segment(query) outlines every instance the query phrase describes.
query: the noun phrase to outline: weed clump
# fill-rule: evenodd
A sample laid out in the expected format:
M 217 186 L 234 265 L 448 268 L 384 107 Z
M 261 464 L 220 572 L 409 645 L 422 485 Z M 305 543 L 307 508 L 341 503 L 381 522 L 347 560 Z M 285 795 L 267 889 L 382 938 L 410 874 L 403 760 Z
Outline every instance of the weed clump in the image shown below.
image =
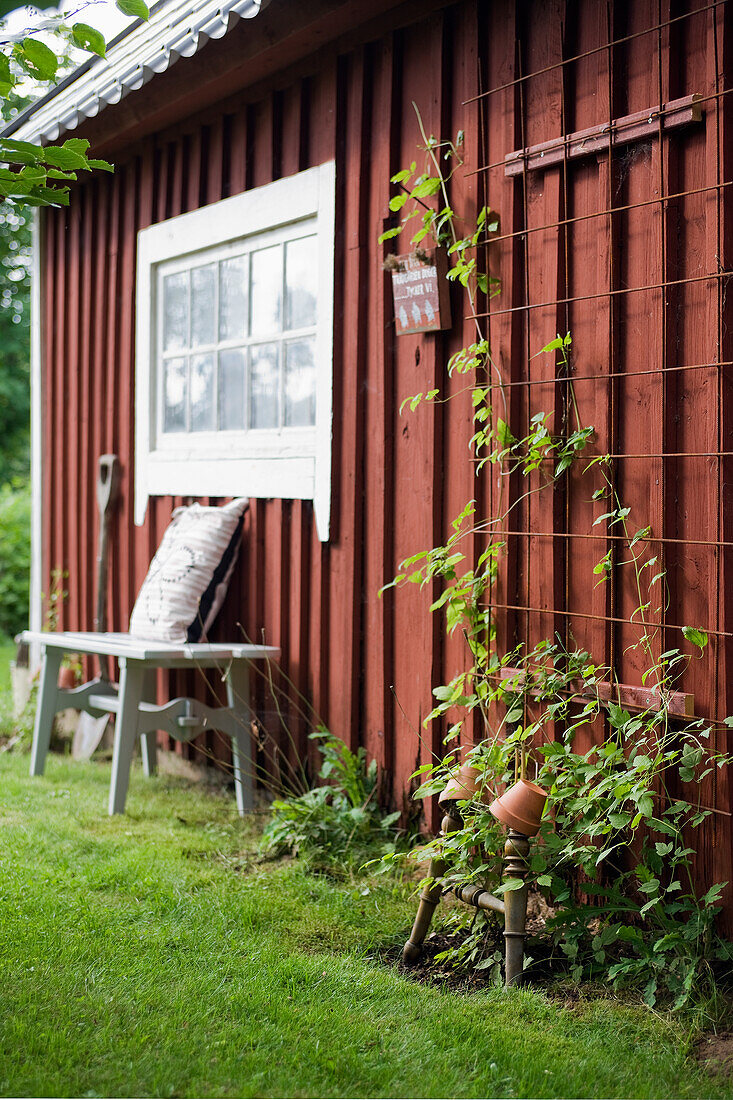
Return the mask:
M 395 852 L 400 838 L 395 828 L 401 812 L 384 814 L 378 803 L 378 772 L 376 759 L 367 764 L 365 749 L 360 748 L 354 753 L 338 737 L 327 731 L 320 731 L 310 736 L 320 742 L 318 748 L 323 758 L 318 777 L 328 782 L 300 794 L 276 799 L 272 805 L 272 818 L 262 834 L 261 853 L 271 856 L 289 854 L 297 856 L 312 870 L 354 872 L 368 860 Z

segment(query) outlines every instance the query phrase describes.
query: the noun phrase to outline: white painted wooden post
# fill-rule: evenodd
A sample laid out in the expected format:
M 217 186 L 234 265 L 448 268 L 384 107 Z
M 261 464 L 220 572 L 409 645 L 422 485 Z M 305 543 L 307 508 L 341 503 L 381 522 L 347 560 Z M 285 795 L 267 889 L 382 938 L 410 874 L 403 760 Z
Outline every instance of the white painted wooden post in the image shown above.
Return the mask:
M 29 623 L 31 630 L 41 632 L 43 624 L 43 586 L 44 564 L 43 531 L 43 485 L 44 479 L 43 452 L 45 436 L 43 392 L 43 357 L 45 338 L 43 299 L 44 254 L 42 224 L 42 210 L 34 210 L 32 249 L 30 361 L 31 359 L 31 557 L 30 580 L 30 608 Z M 35 642 L 30 644 L 29 667 L 33 671 L 41 664 L 42 644 Z
M 253 786 L 253 763 L 250 726 L 251 718 L 249 668 L 248 662 L 241 660 L 232 660 L 227 679 L 227 698 L 229 707 L 233 709 L 235 720 L 235 732 L 232 736 L 232 754 L 237 806 L 240 817 L 254 809 Z
M 58 676 L 63 653 L 60 649 L 47 649 L 43 651 L 40 680 L 31 755 L 30 776 L 39 776 L 43 774 L 47 752 L 49 747 L 54 717 L 57 709 L 58 689 Z
M 108 811 L 110 815 L 124 812 L 132 759 L 137 738 L 139 705 L 142 695 L 146 669 L 144 662 L 121 658 L 120 699 L 120 706 L 116 720 L 112 772 Z

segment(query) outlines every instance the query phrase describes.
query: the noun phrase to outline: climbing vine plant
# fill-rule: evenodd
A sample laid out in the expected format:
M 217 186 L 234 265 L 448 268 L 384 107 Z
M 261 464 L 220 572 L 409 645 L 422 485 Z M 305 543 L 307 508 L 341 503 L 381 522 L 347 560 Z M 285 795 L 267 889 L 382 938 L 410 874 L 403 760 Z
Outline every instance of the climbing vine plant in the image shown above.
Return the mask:
M 418 769 L 420 798 L 441 792 L 458 765 L 468 724 L 483 734 L 464 755 L 481 771 L 483 788 L 479 800 L 460 803 L 464 826 L 420 850 L 426 860 L 439 848 L 449 865 L 444 884 L 498 882 L 503 833 L 485 805 L 508 781 L 529 774 L 548 791 L 548 809 L 532 852 L 529 879 L 547 907 L 546 929 L 557 961 L 562 959 L 575 980 L 601 978 L 617 987 L 637 986 L 650 1006 L 662 995 L 677 1008 L 715 996 L 715 975 L 733 961 L 733 947 L 716 934 L 715 920 L 725 883 L 713 883 L 701 897 L 695 887 L 692 865 L 700 826 L 712 811 L 701 803 L 702 780 L 733 761 L 712 747 L 712 724 L 700 719 L 684 720 L 673 713 L 673 693 L 689 661 L 701 657 L 709 639 L 702 629 L 684 628 L 692 653 L 676 648 L 657 653 L 660 627 L 652 625 L 667 601 L 665 568 L 650 551 L 651 527 L 639 527 L 617 493 L 609 456 L 584 457 L 595 430 L 581 423 L 571 379 L 572 334 L 559 335 L 536 354 L 554 356 L 568 396 L 559 433 L 549 411 L 531 411 L 526 432 L 508 420 L 508 403 L 489 340 L 475 319 L 475 339 L 448 360 L 447 376 L 464 379 L 472 401 L 474 426 L 470 457 L 477 475 L 490 465 L 500 488 L 491 515 L 480 515 L 471 499 L 453 521 L 447 541 L 406 558 L 388 588 L 415 584 L 435 594 L 429 610 L 444 617 L 447 633 L 461 632 L 467 646 L 467 665 L 450 682 L 433 688 L 434 705 L 424 724 L 441 721 L 446 729 L 444 756 Z M 654 706 L 634 714 L 612 699 L 601 700 L 600 684 L 614 681 L 614 670 L 557 636 L 500 653 L 492 608 L 508 519 L 530 496 L 553 491 L 578 463 L 589 484 L 589 493 L 606 506 L 596 521 L 622 537 L 594 566 L 592 582 L 603 585 L 617 568 L 630 571 L 637 604 L 631 618 L 639 633 L 632 645 L 644 659 L 643 684 L 654 689 Z M 390 209 L 400 220 L 380 237 L 382 241 L 410 234 L 411 248 L 446 247 L 450 260 L 448 279 L 463 287 L 471 316 L 478 318 L 477 302 L 500 294 L 500 283 L 481 260 L 499 226 L 499 216 L 486 205 L 469 228 L 450 205 L 451 178 L 462 166 L 462 136 L 442 142 L 426 134 L 418 112 L 425 163 L 420 171 L 416 162 L 394 176 Z M 448 918 L 463 929 L 457 944 L 442 955 L 449 962 L 499 970 L 501 955 L 491 931 L 492 915 L 478 912 Z M 406 416 L 424 403 L 454 399 L 432 389 L 406 397 L 399 412 Z M 521 886 L 518 880 L 493 889 L 495 893 Z M 467 549 L 481 536 L 480 554 Z

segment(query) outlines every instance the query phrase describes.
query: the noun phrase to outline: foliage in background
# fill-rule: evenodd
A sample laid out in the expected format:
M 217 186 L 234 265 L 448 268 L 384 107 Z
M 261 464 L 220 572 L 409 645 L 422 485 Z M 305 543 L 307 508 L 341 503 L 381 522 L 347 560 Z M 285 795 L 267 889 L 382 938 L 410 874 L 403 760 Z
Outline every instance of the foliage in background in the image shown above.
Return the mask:
M 30 307 L 31 213 L 27 208 L 3 203 L 0 207 L 0 635 L 12 636 L 28 625 L 30 553 L 30 493 L 28 483 L 30 460 Z M 28 101 L 8 97 L 0 102 L 0 116 L 5 119 Z
M 608 456 L 596 456 L 586 466 L 590 494 L 604 509 L 594 522 L 621 536 L 621 545 L 603 556 L 593 572 L 602 584 L 615 568 L 631 570 L 638 604 L 630 619 L 639 627 L 636 647 L 646 667 L 641 683 L 656 690 L 655 707 L 633 715 L 613 702 L 601 704 L 598 684 L 616 676 L 573 645 L 572 635 L 542 640 L 532 651 L 498 652 L 492 600 L 505 545 L 494 532 L 507 529 L 512 512 L 532 495 L 554 491 L 595 434 L 580 421 L 570 370 L 571 335 L 558 336 L 537 353 L 555 355 L 555 377 L 565 382 L 560 416 L 530 408 L 526 432 L 510 422 L 502 382 L 488 341 L 476 319 L 476 341 L 451 357 L 446 372 L 463 377 L 473 405 L 474 425 L 470 459 L 477 474 L 488 463 L 500 492 L 492 515 L 477 517 L 475 501 L 469 501 L 454 522 L 448 541 L 405 559 L 390 586 L 414 583 L 438 593 L 430 609 L 445 616 L 447 633 L 461 632 L 467 645 L 468 664 L 451 682 L 434 688 L 435 705 L 425 724 L 439 719 L 447 725 L 446 756 L 417 770 L 423 781 L 418 798 L 441 792 L 460 761 L 463 727 L 484 729 L 484 736 L 467 755 L 483 774 L 483 799 L 463 805 L 463 828 L 429 844 L 425 858 L 439 850 L 449 863 L 445 884 L 481 883 L 497 894 L 523 886 L 518 878 L 498 886 L 503 833 L 484 805 L 515 779 L 531 775 L 548 791 L 550 812 L 532 849 L 530 880 L 551 906 L 548 933 L 574 979 L 589 978 L 640 989 L 650 1006 L 662 995 L 676 1008 L 714 997 L 720 968 L 732 969 L 733 949 L 714 930 L 724 883 L 711 884 L 702 897 L 696 893 L 692 872 L 697 830 L 710 813 L 701 803 L 701 782 L 733 759 L 710 748 L 714 722 L 678 720 L 670 711 L 671 695 L 692 656 L 676 648 L 661 652 L 661 614 L 667 599 L 665 567 L 650 550 L 651 527 L 633 528 L 629 509 L 619 500 Z M 484 299 L 498 293 L 498 280 L 489 274 L 487 254 L 499 218 L 485 206 L 473 226 L 464 225 L 450 204 L 449 181 L 460 165 L 460 135 L 454 144 L 427 137 L 418 114 L 427 162 L 420 174 L 415 163 L 391 179 L 399 189 L 389 206 L 402 220 L 379 238 L 384 241 L 418 225 L 411 242 L 416 247 L 427 237 L 448 249 L 454 263 L 447 277 L 465 287 L 471 316 L 481 316 Z M 455 963 L 494 968 L 498 958 L 493 937 L 484 935 L 489 919 L 465 910 L 462 942 L 444 956 Z M 684 628 L 683 635 L 701 657 L 708 640 L 703 630 Z M 450 400 L 435 389 L 405 399 L 413 411 L 424 401 Z M 472 565 L 471 543 L 481 535 L 483 548 Z
M 82 21 L 69 26 L 54 12 L 39 25 L 27 28 L 18 34 L 9 33 L 4 21 L 9 15 L 23 6 L 15 0 L 0 0 L 0 114 L 7 116 L 6 104 L 14 99 L 30 80 L 45 85 L 53 84 L 58 80 L 69 45 L 100 58 L 106 55 L 105 37 L 97 30 Z M 96 170 L 112 171 L 112 167 L 105 161 L 89 157 L 89 141 L 71 137 L 59 144 L 42 146 L 37 142 L 22 141 L 10 136 L 0 136 L 0 199 L 21 206 L 69 205 L 69 183 L 78 178 L 78 173 Z M 122 13 L 145 21 L 150 14 L 144 0 L 116 0 L 116 5 Z M 57 8 L 57 3 L 41 0 L 36 6 L 48 10 Z
M 46 87 L 53 85 L 70 65 L 73 49 L 104 57 L 107 47 L 102 33 L 81 21 L 70 27 L 55 10 L 58 4 L 42 1 L 35 6 L 50 14 L 17 34 L 8 30 L 7 17 L 23 7 L 15 0 L 0 0 L 0 493 L 0 634 L 13 634 L 28 624 L 30 513 L 28 492 L 21 482 L 29 474 L 30 400 L 30 294 L 31 208 L 69 204 L 69 185 L 82 172 L 113 169 L 106 162 L 88 157 L 89 142 L 73 137 L 60 144 L 44 146 L 2 135 L 1 131 Z M 145 0 L 117 0 L 116 5 L 127 16 L 145 20 L 149 14 Z M 29 21 L 34 13 L 26 8 Z
M 384 815 L 378 804 L 378 773 L 376 760 L 366 763 L 366 751 L 360 747 L 355 754 L 338 738 L 326 730 L 310 735 L 319 742 L 318 748 L 323 758 L 318 777 L 328 782 L 300 795 L 276 799 L 272 806 L 272 816 L 263 834 L 262 851 L 271 855 L 290 853 L 299 856 L 312 868 L 357 870 L 367 859 L 395 851 L 395 825 L 400 816 L 399 812 Z
M 30 495 L 27 482 L 16 486 L 10 484 L 0 487 L 0 635 L 5 634 L 11 636 L 28 626 L 29 581 L 30 571 L 30 546 L 28 534 L 30 525 Z
M 18 477 L 27 477 L 29 468 L 30 400 L 30 350 L 29 345 L 30 323 L 30 249 L 31 241 L 30 218 L 27 209 L 0 205 L 0 486 Z

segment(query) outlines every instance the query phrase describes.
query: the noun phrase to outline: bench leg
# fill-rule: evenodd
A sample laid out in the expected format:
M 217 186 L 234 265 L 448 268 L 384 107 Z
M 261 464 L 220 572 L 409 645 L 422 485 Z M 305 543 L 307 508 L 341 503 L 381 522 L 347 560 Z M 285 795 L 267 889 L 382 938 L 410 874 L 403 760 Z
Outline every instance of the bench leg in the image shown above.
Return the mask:
M 141 736 L 141 745 L 143 772 L 146 777 L 154 777 L 157 773 L 157 731 L 153 730 Z M 154 669 L 148 669 L 145 675 L 143 695 L 144 700 L 153 704 L 157 702 L 156 685 L 156 673 Z
M 241 816 L 254 809 L 253 788 L 253 764 L 251 746 L 251 736 L 249 728 L 250 718 L 249 667 L 245 661 L 232 661 L 227 680 L 227 698 L 229 707 L 233 710 L 235 721 L 235 732 L 232 736 L 232 752 L 236 799 L 238 811 Z
M 111 783 L 110 787 L 108 811 L 110 815 L 124 812 L 130 771 L 138 730 L 139 703 L 142 697 L 145 672 L 144 666 L 135 661 L 126 661 L 122 666 L 119 692 L 120 706 L 116 721 Z
M 59 649 L 45 649 L 43 656 L 33 736 L 30 769 L 30 776 L 39 776 L 43 774 L 57 705 L 58 676 L 63 654 Z

